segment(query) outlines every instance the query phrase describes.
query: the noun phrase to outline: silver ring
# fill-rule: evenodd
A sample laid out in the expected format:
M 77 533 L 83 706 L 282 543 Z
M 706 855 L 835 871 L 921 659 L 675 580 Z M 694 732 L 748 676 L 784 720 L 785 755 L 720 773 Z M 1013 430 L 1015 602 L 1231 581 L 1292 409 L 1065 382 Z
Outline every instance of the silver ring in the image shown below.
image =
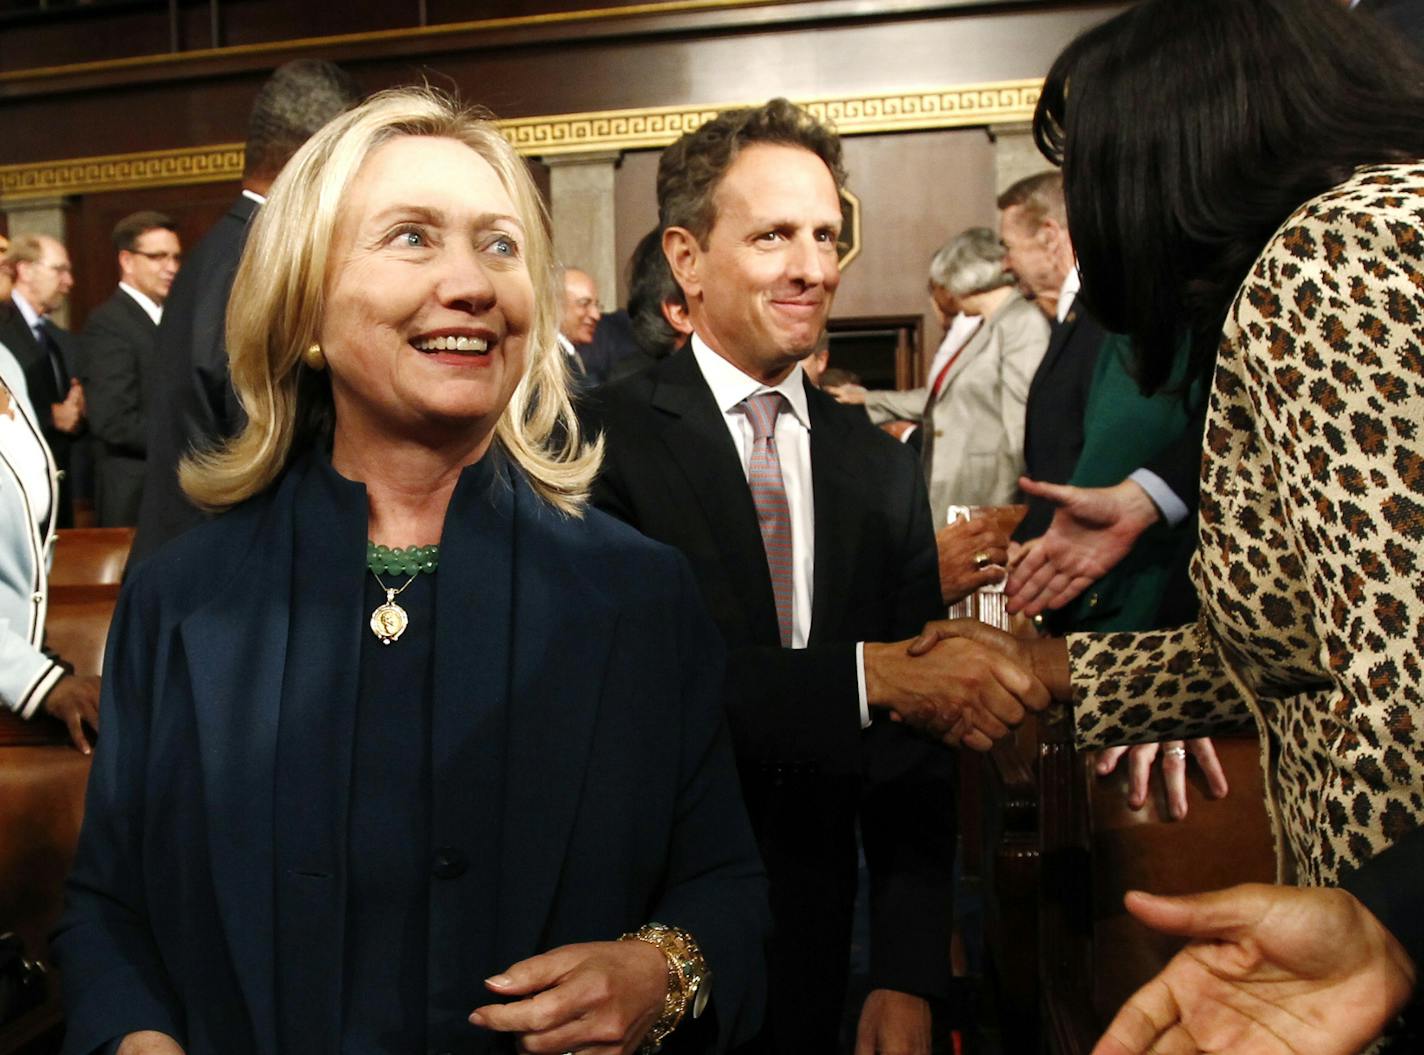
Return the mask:
M 1187 757 L 1187 751 L 1185 747 L 1170 747 L 1165 749 L 1165 756 L 1171 758 L 1183 760 Z

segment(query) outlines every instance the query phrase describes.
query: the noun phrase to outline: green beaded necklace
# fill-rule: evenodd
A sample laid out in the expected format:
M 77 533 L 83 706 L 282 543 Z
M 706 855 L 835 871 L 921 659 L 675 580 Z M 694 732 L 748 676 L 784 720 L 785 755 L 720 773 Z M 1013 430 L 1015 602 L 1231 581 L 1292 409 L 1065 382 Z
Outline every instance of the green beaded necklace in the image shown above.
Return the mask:
M 434 545 L 390 548 L 367 540 L 367 565 L 369 570 L 378 576 L 385 574 L 396 574 L 413 576 L 422 573 L 433 573 L 437 569 L 439 561 L 439 545 Z

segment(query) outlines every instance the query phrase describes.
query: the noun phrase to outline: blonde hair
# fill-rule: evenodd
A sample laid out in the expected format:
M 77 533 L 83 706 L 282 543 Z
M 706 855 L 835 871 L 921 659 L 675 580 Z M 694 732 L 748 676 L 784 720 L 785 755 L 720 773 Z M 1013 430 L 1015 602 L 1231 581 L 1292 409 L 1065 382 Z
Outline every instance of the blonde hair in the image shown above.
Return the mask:
M 232 383 L 248 420 L 241 432 L 216 450 L 190 454 L 180 467 L 180 482 L 190 498 L 204 509 L 219 511 L 262 492 L 278 478 L 294 454 L 327 435 L 334 423 L 329 378 L 302 365 L 302 352 L 317 339 L 322 314 L 329 247 L 350 185 L 368 157 L 380 146 L 400 136 L 448 137 L 467 145 L 491 166 L 514 203 L 525 230 L 524 254 L 536 298 L 525 372 L 496 424 L 495 437 L 541 497 L 567 514 L 579 515 L 602 459 L 602 441 L 584 444 L 571 403 L 567 367 L 556 343 L 563 291 L 556 291 L 546 213 L 526 167 L 487 114 L 467 108 L 435 90 L 409 88 L 384 91 L 326 125 L 296 153 L 277 178 L 252 227 L 229 299 L 226 333 Z

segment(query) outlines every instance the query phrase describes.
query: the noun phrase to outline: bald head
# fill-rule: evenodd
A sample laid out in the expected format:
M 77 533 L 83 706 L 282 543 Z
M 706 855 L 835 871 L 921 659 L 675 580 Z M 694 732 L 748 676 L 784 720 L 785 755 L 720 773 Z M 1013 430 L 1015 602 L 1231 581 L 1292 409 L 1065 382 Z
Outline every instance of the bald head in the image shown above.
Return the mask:
M 564 270 L 565 303 L 560 332 L 573 344 L 587 344 L 592 341 L 601 313 L 598 302 L 598 289 L 592 277 L 581 269 L 570 267 Z

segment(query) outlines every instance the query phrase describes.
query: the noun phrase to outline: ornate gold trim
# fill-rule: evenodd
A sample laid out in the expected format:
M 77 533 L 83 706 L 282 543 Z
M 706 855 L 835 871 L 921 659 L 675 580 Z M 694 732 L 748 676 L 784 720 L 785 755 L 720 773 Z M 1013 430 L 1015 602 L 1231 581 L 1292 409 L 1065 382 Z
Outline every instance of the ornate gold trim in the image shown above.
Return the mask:
M 878 134 L 1006 123 L 1031 119 L 1043 82 L 1032 79 L 919 91 L 831 96 L 800 100 L 814 115 L 833 124 L 842 135 Z M 723 110 L 746 103 L 729 103 L 688 107 L 661 107 L 545 116 L 503 121 L 500 125 L 522 155 L 549 156 L 590 151 L 612 151 L 662 148 Z
M 80 158 L 49 162 L 0 166 L 0 205 L 29 199 L 237 180 L 242 176 L 244 144 L 234 143 L 221 145 Z
M 880 134 L 1022 122 L 1031 118 L 1042 84 L 1037 80 L 1022 80 L 916 91 L 830 96 L 801 101 L 812 113 L 834 125 L 841 135 Z M 242 170 L 243 144 L 221 145 L 0 166 L 0 205 L 34 198 L 238 180 Z M 662 107 L 555 115 L 501 121 L 501 126 L 520 154 L 537 158 L 588 152 L 660 149 L 728 107 L 745 104 L 731 103 L 725 105 Z

